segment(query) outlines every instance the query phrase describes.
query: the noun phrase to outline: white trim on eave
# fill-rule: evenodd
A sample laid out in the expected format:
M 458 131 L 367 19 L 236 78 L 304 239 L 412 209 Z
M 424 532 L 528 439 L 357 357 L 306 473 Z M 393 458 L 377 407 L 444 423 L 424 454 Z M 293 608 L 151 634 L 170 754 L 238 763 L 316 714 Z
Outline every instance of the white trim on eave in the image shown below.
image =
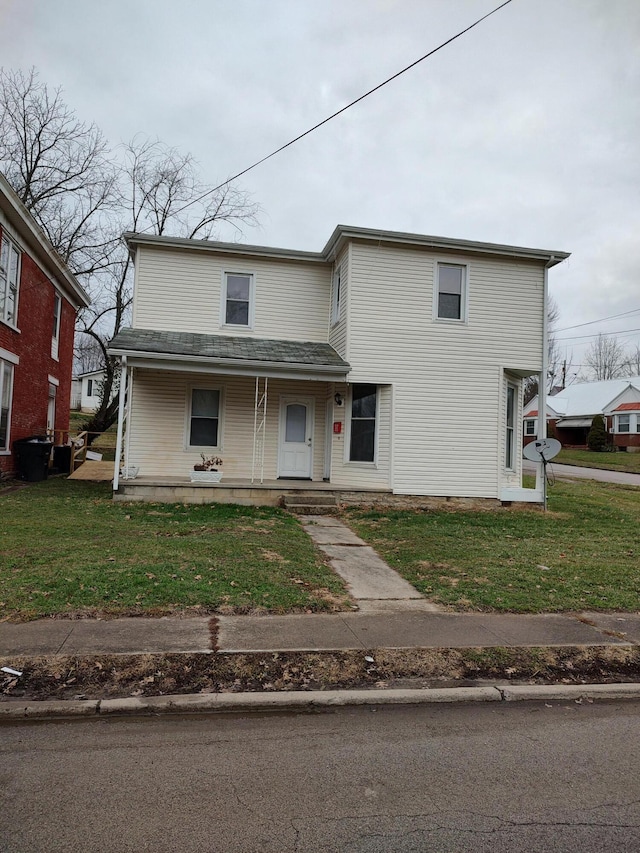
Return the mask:
M 77 308 L 89 306 L 91 300 L 75 277 L 47 239 L 29 211 L 14 191 L 4 176 L 0 172 L 0 206 L 10 225 L 20 237 L 22 242 L 28 246 L 28 253 L 36 252 L 41 262 L 45 264 L 45 272 L 49 277 L 53 277 L 64 284 L 67 298 L 75 297 L 74 303 Z

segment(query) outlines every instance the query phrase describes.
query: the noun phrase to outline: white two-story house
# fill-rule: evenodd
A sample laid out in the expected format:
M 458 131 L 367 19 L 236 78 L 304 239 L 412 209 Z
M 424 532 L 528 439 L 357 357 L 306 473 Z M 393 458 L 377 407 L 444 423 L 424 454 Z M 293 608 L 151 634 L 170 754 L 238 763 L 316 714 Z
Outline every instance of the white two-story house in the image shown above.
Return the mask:
M 111 343 L 110 352 L 122 360 L 121 402 L 114 490 L 119 498 L 272 503 L 296 489 L 326 490 L 345 500 L 368 500 L 407 496 L 541 501 L 541 491 L 522 488 L 521 458 L 522 380 L 544 370 L 547 270 L 567 257 L 567 253 L 338 225 L 321 253 L 136 234 L 126 236 L 135 264 L 132 328 L 121 331 Z M 222 458 L 223 480 L 216 486 L 189 485 L 189 476 L 201 456 Z

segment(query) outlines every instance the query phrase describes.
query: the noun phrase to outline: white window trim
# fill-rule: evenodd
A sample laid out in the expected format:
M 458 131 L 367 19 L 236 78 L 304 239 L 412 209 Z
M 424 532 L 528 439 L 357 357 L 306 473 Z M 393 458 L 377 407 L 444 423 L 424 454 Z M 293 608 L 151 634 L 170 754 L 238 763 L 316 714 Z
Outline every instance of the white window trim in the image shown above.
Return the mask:
M 11 386 L 9 392 L 9 400 L 7 426 L 6 449 L 0 447 L 0 456 L 9 456 L 11 453 L 11 436 L 12 414 L 13 397 L 15 381 L 15 366 L 18 362 L 13 360 L 14 356 L 12 359 L 0 358 L 0 405 L 3 392 L 4 370 L 5 363 L 10 365 L 11 371 Z M 7 351 L 0 349 L 0 356 Z
M 616 434 L 626 435 L 633 434 L 634 430 L 632 429 L 633 421 L 634 416 L 629 412 L 624 413 L 620 413 L 616 414 L 615 421 L 615 430 Z M 620 430 L 620 417 L 628 417 L 629 421 L 628 422 L 629 430 Z
M 380 418 L 380 385 L 374 382 L 355 382 L 348 386 L 347 398 L 345 402 L 345 416 L 344 420 L 345 428 L 344 458 L 343 460 L 346 465 L 357 468 L 370 469 L 377 469 L 378 465 Z M 376 385 L 376 412 L 374 438 L 374 456 L 373 461 L 359 461 L 350 459 L 350 447 L 352 415 L 353 385 L 357 384 L 370 385 Z
M 18 255 L 16 290 L 15 300 L 14 317 L 11 322 L 3 316 L 0 316 L 0 322 L 12 329 L 19 332 L 17 321 L 19 305 L 22 264 L 22 256 L 24 252 L 20 245 L 10 234 L 5 225 L 0 233 L 0 253 L 2 242 L 6 241 L 15 250 Z M 6 272 L 6 279 L 0 278 L 0 288 L 3 288 L 5 292 L 5 299 L 9 281 L 9 266 Z
M 54 289 L 54 318 L 56 317 L 55 313 L 56 299 L 59 306 L 59 310 L 57 316 L 56 328 L 55 329 L 52 336 L 51 347 L 51 357 L 58 362 L 59 358 L 59 347 L 61 323 L 63 304 L 63 300 L 61 295 L 58 291 Z
M 537 418 L 527 417 L 526 416 L 523 418 L 524 422 L 524 428 L 523 432 L 526 437 L 537 437 Z M 528 423 L 533 423 L 533 432 L 527 432 L 527 427 Z
M 224 413 L 225 387 L 219 384 L 206 383 L 202 382 L 191 384 L 187 387 L 187 394 L 185 404 L 184 448 L 184 451 L 192 453 L 194 452 L 212 455 L 223 450 L 223 443 L 222 439 L 224 424 Z M 216 446 L 208 445 L 191 445 L 189 442 L 191 427 L 192 394 L 193 390 L 207 390 L 219 392 L 218 433 L 218 443 Z
M 0 348 L 0 359 L 11 363 L 15 365 L 19 365 L 20 361 L 19 357 L 7 350 Z
M 256 273 L 238 269 L 225 269 L 222 271 L 221 292 L 220 317 L 220 328 L 227 329 L 231 329 L 235 331 L 253 331 L 255 323 L 255 304 L 256 282 Z M 248 276 L 250 280 L 249 307 L 248 325 L 234 324 L 226 323 L 227 283 L 227 276 L 231 275 Z
M 518 468 L 516 464 L 518 448 L 518 432 L 516 427 L 518 422 L 519 394 L 519 389 L 516 383 L 507 378 L 505 389 L 504 431 L 504 444 L 503 463 L 505 471 L 512 473 Z M 513 423 L 511 427 L 508 426 L 509 404 L 509 389 L 513 389 Z M 509 428 L 512 432 L 511 460 L 507 460 L 508 436 Z
M 433 321 L 437 323 L 460 325 L 467 325 L 469 314 L 469 297 L 470 263 L 466 260 L 454 257 L 446 257 L 442 256 L 434 259 L 433 276 Z M 439 269 L 440 265 L 449 266 L 457 266 L 463 268 L 463 292 L 461 295 L 461 309 L 462 317 L 458 319 L 439 317 L 438 313 L 439 293 Z
M 340 323 L 342 299 L 342 265 L 339 265 L 334 272 L 332 280 L 331 307 L 331 326 L 333 327 Z

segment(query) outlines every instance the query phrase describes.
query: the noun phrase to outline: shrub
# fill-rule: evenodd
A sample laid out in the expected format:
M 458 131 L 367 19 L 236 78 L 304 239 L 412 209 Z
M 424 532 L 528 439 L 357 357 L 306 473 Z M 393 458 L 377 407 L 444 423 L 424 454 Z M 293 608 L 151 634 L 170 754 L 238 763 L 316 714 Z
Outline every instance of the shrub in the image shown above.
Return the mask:
M 593 419 L 592 424 L 587 437 L 587 442 L 589 450 L 593 452 L 604 452 L 607 448 L 607 437 L 603 415 L 596 415 Z

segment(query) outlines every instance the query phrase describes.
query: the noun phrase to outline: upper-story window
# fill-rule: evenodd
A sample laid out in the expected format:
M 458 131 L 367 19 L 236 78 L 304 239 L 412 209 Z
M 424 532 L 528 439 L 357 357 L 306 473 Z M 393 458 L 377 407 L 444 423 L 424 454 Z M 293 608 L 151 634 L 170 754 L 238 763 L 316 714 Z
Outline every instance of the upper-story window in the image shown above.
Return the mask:
M 224 273 L 222 313 L 223 317 L 223 325 L 249 328 L 253 328 L 254 310 L 254 274 L 230 272 Z
M 467 279 L 467 266 L 460 264 L 438 263 L 436 281 L 436 319 L 457 320 L 466 321 Z
M 53 359 L 58 359 L 60 330 L 62 306 L 62 300 L 59 294 L 55 291 L 54 296 L 54 301 L 53 324 L 52 332 L 51 355 Z
M 0 239 L 0 319 L 14 327 L 17 323 L 17 303 L 20 267 L 20 252 L 13 242 L 3 232 Z
M 333 326 L 338 323 L 340 319 L 341 303 L 341 269 L 339 266 L 334 273 L 332 292 L 331 315 L 331 322 Z

